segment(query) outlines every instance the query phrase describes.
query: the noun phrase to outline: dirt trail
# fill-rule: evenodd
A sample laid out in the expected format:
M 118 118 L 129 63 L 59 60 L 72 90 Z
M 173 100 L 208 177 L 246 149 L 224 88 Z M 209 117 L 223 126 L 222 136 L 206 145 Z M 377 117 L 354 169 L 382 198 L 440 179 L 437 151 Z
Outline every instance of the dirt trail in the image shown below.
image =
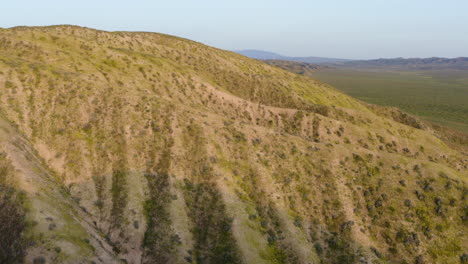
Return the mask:
M 7 121 L 0 117 L 0 150 L 6 153 L 16 171 L 16 182 L 21 189 L 26 192 L 28 199 L 31 204 L 28 214 L 28 218 L 38 223 L 34 227 L 34 233 L 43 234 L 46 241 L 51 222 L 58 228 L 71 229 L 70 239 L 88 239 L 90 244 L 86 246 L 91 249 L 89 253 L 91 260 L 97 263 L 120 263 L 113 253 L 112 248 L 89 219 L 89 215 L 78 206 L 54 178 L 47 167 L 43 163 L 42 159 L 38 157 L 37 152 L 32 148 L 30 143 Z M 26 258 L 26 262 L 31 262 L 36 256 L 44 256 L 49 259 L 51 263 L 67 263 L 74 262 L 74 253 L 82 252 L 83 249 L 76 246 L 68 242 L 66 238 L 60 241 L 56 246 L 60 246 L 62 251 L 61 257 L 55 256 L 51 256 L 47 249 L 37 246 L 30 248 Z

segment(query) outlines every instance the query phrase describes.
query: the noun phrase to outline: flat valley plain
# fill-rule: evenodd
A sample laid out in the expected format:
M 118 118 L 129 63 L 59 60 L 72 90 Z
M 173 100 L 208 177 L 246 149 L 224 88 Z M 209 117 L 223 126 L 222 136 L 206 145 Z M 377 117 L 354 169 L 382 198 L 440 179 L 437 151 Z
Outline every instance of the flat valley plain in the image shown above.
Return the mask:
M 369 103 L 387 106 L 394 106 L 429 121 L 453 128 L 464 133 L 468 133 L 468 70 L 420 70 L 416 71 L 398 70 L 333 68 L 329 68 L 307 73 L 309 76 L 329 84 L 354 97 Z

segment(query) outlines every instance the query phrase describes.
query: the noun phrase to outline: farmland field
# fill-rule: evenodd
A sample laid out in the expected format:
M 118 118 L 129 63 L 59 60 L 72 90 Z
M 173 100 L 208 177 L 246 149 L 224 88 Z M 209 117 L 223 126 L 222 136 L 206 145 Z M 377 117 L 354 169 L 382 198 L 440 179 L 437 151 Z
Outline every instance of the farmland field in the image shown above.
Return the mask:
M 468 71 L 441 70 L 435 71 L 381 71 L 365 70 L 343 69 L 323 69 L 318 71 L 308 73 L 309 76 L 329 84 L 346 93 L 363 101 L 375 104 L 389 106 L 395 106 L 429 121 L 451 127 L 463 132 L 468 133 Z

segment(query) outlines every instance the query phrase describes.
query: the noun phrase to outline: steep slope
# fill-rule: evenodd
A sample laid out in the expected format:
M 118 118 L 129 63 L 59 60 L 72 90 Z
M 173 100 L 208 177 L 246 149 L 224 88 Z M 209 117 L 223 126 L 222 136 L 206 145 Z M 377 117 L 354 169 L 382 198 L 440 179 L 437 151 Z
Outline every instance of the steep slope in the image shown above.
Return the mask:
M 1 247 L 6 248 L 8 244 L 17 244 L 15 254 L 3 252 L 7 258 L 0 257 L 0 263 L 16 263 L 7 256 L 16 255 L 15 259 L 21 257 L 24 252 L 23 248 L 27 248 L 28 244 L 41 243 L 46 245 L 29 247 L 32 257 L 25 260 L 32 261 L 40 261 L 42 255 L 53 249 L 57 254 L 51 259 L 55 262 L 59 263 L 64 260 L 81 260 L 84 256 L 91 257 L 95 254 L 95 260 L 107 263 L 117 260 L 112 253 L 112 247 L 106 243 L 99 230 L 94 227 L 88 214 L 79 207 L 70 195 L 68 191 L 48 169 L 31 145 L 17 130 L 4 120 L 0 118 L 0 138 L 1 146 L 0 165 L 1 171 L 0 188 L 9 190 L 1 193 L 7 196 L 0 197 L 0 202 L 7 202 L 12 206 L 18 207 L 16 216 L 12 218 L 3 205 L 0 217 L 3 230 L 2 234 L 12 235 L 9 239 L 1 239 L 6 244 Z M 22 239 L 18 232 L 10 233 L 12 229 L 20 229 L 24 234 Z M 75 255 L 74 258 L 61 258 L 68 255 Z M 26 213 L 29 219 L 22 219 Z
M 418 129 L 417 121 L 379 113 L 319 82 L 234 54 L 175 37 L 150 33 L 106 32 L 70 26 L 0 29 L 0 110 L 3 119 L 2 156 L 9 168 L 0 171 L 18 183 L 7 185 L 24 195 L 24 200 L 13 203 L 26 216 L 22 246 L 15 252 L 24 251 L 27 261 L 62 263 L 93 261 L 97 263 L 394 263 L 458 263 L 467 251 L 467 175 L 467 158 L 435 137 L 430 130 Z

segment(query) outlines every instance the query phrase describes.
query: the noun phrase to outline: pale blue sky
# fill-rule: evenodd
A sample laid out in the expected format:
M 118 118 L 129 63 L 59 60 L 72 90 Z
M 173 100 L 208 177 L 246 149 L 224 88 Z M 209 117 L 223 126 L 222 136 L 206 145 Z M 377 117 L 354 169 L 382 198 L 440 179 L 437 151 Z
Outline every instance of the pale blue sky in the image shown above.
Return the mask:
M 153 0 L 82 0 L 78 1 L 50 0 L 5 0 L 0 6 L 0 26 L 71 24 L 109 30 L 148 31 L 165 33 L 179 36 L 202 42 L 209 45 L 225 49 L 260 49 L 292 56 L 313 56 L 351 58 L 408 57 L 421 57 L 438 56 L 449 57 L 468 56 L 468 0 L 280 0 L 167 0 L 163 1 Z

